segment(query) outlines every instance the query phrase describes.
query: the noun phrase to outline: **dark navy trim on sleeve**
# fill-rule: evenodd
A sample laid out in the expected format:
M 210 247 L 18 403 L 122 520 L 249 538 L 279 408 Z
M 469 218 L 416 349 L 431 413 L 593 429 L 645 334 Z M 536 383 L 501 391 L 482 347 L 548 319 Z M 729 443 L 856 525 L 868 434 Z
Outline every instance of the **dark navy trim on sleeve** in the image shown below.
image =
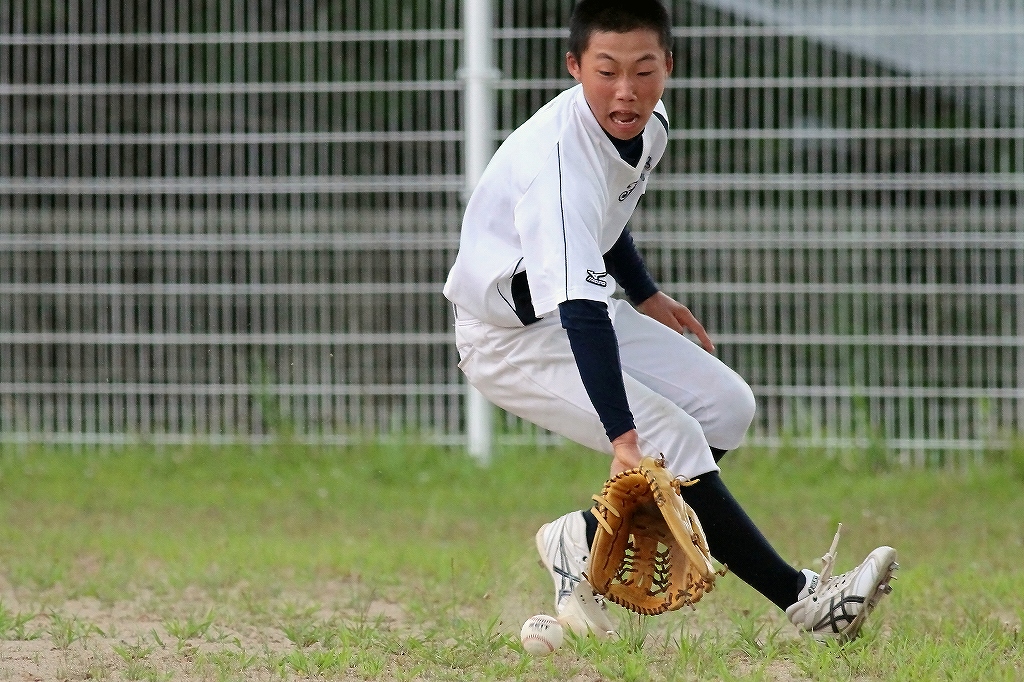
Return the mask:
M 638 305 L 658 292 L 658 288 L 646 267 L 642 258 L 635 245 L 628 227 L 626 227 L 614 245 L 604 256 L 605 268 L 623 288 L 628 298 L 634 305 Z
M 667 132 L 669 131 L 669 124 L 666 118 L 660 113 L 658 111 L 654 111 L 653 114 L 662 124 Z
M 520 258 L 514 269 L 514 273 L 509 279 L 511 300 L 502 291 L 501 281 L 495 285 L 497 293 L 513 311 L 524 326 L 531 324 L 540 320 L 535 314 L 533 303 L 526 272 L 519 269 L 524 259 Z
M 588 300 L 578 299 L 566 301 L 558 305 L 561 323 L 565 330 L 585 388 L 601 420 L 610 441 L 635 428 L 633 417 L 626 395 L 616 337 L 605 303 Z
M 514 308 L 517 316 L 525 326 L 536 322 L 541 319 L 536 316 L 527 276 L 526 271 L 522 271 L 515 274 L 511 279 L 511 292 L 514 303 Z

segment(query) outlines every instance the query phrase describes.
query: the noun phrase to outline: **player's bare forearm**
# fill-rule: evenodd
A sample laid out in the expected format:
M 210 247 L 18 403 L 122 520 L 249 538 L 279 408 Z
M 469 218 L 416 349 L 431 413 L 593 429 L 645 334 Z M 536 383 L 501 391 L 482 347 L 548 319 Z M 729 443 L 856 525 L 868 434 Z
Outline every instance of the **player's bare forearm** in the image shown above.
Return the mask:
M 618 474 L 633 468 L 639 465 L 641 458 L 638 433 L 635 428 L 621 435 L 612 441 L 613 453 L 613 459 L 611 464 L 610 477 L 614 477 Z
M 696 336 L 703 348 L 709 352 L 714 352 L 714 344 L 703 326 L 696 318 L 687 307 L 681 304 L 663 292 L 659 291 L 639 304 L 638 309 L 643 313 L 682 334 L 688 331 Z

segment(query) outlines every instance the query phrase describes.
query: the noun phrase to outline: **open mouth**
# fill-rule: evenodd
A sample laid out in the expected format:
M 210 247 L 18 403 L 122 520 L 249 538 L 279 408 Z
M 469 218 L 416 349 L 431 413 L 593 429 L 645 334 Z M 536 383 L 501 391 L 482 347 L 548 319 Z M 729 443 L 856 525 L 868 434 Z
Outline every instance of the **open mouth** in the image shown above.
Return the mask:
M 621 126 L 630 126 L 635 124 L 639 119 L 639 115 L 634 112 L 620 112 L 616 111 L 611 113 L 610 117 L 613 122 Z

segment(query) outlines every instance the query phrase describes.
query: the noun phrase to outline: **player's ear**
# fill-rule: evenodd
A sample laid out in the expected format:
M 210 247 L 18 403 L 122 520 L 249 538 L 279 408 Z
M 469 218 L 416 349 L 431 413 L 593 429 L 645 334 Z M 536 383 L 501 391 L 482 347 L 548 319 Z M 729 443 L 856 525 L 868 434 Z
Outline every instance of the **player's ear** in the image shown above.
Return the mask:
M 571 51 L 566 53 L 566 66 L 568 71 L 578 83 L 581 81 L 581 65 L 575 55 Z
M 666 63 L 665 61 L 666 68 L 666 74 L 671 75 L 673 68 L 674 64 L 673 53 L 670 51 L 666 51 Z

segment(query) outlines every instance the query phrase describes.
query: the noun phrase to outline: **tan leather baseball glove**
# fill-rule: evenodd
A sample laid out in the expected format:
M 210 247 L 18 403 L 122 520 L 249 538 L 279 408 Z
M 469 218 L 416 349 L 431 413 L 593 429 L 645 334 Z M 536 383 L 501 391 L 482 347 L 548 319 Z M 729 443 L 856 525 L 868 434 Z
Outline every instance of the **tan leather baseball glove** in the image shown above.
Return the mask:
M 713 589 L 716 577 L 724 572 L 716 573 L 701 525 L 694 512 L 681 498 L 680 488 L 693 483 L 677 480 L 661 461 L 645 456 L 639 466 L 617 475 L 606 482 L 600 495 L 595 495 L 593 512 L 599 522 L 586 577 L 594 589 L 610 600 L 636 613 L 654 615 L 692 605 Z

